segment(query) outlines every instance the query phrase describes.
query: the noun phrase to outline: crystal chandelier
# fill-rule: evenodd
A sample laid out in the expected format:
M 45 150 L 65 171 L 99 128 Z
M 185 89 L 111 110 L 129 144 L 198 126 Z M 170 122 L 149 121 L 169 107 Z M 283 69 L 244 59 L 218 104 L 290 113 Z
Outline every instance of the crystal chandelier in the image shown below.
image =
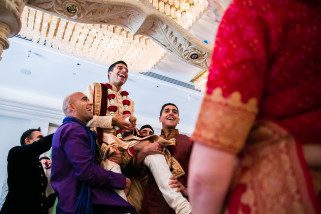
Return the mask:
M 194 83 L 196 89 L 201 90 L 203 92 L 205 92 L 206 88 L 206 86 L 208 75 L 208 71 L 206 70 L 201 71 L 196 77 L 195 77 L 190 81 Z
M 130 71 L 141 72 L 147 71 L 155 65 L 164 55 L 166 51 L 160 46 L 146 36 L 139 35 L 135 36 L 125 29 L 121 27 L 111 25 L 91 24 L 76 23 L 29 7 L 25 7 L 22 16 L 22 28 L 19 34 L 22 37 L 32 41 L 71 55 L 105 65 L 110 64 L 118 60 L 124 60 L 129 65 Z
M 150 4 L 152 4 L 156 9 L 170 17 L 175 20 L 179 24 L 186 29 L 192 25 L 208 7 L 208 1 L 206 0 L 149 0 Z

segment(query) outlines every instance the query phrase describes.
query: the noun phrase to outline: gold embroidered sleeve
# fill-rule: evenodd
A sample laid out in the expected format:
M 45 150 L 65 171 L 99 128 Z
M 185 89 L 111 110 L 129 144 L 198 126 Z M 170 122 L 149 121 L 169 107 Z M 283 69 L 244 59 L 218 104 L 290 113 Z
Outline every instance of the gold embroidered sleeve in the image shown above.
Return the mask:
M 133 100 L 129 100 L 131 101 L 130 110 L 131 114 L 134 115 L 134 110 L 135 104 Z
M 99 112 L 94 112 L 93 120 L 92 118 L 87 124 L 87 126 L 93 128 L 97 127 L 101 128 L 105 128 L 109 129 L 113 128 L 112 123 L 112 116 L 98 116 Z M 86 94 L 91 101 L 94 102 L 93 98 L 94 96 L 94 89 L 96 84 L 98 84 L 99 87 L 100 85 L 100 83 L 93 83 L 89 85 L 85 94 Z M 95 111 L 95 109 L 99 109 L 100 103 L 97 108 L 96 106 L 95 108 L 95 103 L 93 106 L 93 111 Z M 101 102 L 99 99 L 99 103 Z
M 222 92 L 220 88 L 214 90 L 212 94 L 205 94 L 198 119 L 192 139 L 193 140 L 217 149 L 223 150 L 235 154 L 239 152 L 243 148 L 245 141 L 254 122 L 257 112 L 257 103 L 256 99 L 250 99 L 245 105 L 241 100 L 241 96 L 239 92 L 235 92 L 226 98 L 222 96 Z
M 92 128 L 97 127 L 111 129 L 113 128 L 112 123 L 112 116 L 95 116 L 94 114 L 93 119 L 91 119 L 87 124 L 87 126 Z

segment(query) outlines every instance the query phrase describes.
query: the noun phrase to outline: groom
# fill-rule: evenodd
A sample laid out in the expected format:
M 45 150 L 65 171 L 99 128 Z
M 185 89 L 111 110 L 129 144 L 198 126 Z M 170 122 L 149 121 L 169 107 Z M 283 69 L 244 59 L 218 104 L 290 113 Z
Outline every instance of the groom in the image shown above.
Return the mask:
M 87 126 L 91 127 L 96 129 L 102 154 L 107 154 L 113 149 L 115 144 L 120 147 L 124 146 L 126 150 L 123 154 L 123 164 L 125 165 L 132 161 L 136 155 L 136 151 L 131 147 L 126 147 L 126 144 L 122 140 L 124 132 L 132 131 L 136 125 L 136 119 L 133 115 L 134 111 L 134 102 L 129 97 L 129 93 L 122 90 L 122 86 L 126 83 L 128 76 L 128 71 L 127 64 L 123 61 L 117 61 L 110 66 L 108 70 L 108 83 L 94 83 L 89 86 L 88 93 L 89 98 L 93 100 L 93 109 L 94 115 L 93 119 L 88 122 Z M 144 162 L 152 171 L 155 178 L 161 177 L 163 172 L 161 169 L 167 170 L 170 174 L 167 163 L 164 157 L 155 156 L 150 154 L 158 154 L 162 152 L 162 148 L 156 143 L 148 145 L 141 150 L 147 157 Z M 188 201 L 183 197 L 181 193 L 172 192 L 168 184 L 168 181 L 160 181 L 162 187 L 167 190 L 163 192 L 167 202 L 172 208 L 182 213 L 181 210 L 188 210 L 183 212 L 184 213 L 190 213 L 190 206 Z M 112 164 L 104 164 L 109 162 L 108 157 L 103 157 L 103 164 L 108 168 L 106 169 L 117 168 Z M 138 199 L 129 196 L 129 200 L 139 211 L 140 207 L 140 203 L 136 201 L 131 201 L 131 199 Z M 141 189 L 141 187 L 136 188 Z

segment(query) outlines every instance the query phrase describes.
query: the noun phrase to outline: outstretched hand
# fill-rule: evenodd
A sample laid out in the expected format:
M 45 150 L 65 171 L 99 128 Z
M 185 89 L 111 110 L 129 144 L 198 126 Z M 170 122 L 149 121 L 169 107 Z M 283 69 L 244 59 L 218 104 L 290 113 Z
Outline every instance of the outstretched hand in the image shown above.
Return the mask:
M 147 157 L 147 155 L 158 154 L 163 154 L 163 148 L 159 143 L 155 142 L 153 143 L 147 143 L 149 144 L 145 146 L 142 150 L 145 154 Z
M 152 143 L 149 143 L 141 149 L 142 150 L 138 152 L 137 156 L 137 160 L 136 162 L 138 165 L 142 163 L 144 160 L 146 156 L 154 154 L 163 154 L 163 147 L 159 144 L 156 142 Z
M 126 118 L 122 116 L 114 116 L 112 119 L 112 123 L 113 125 L 118 127 L 123 130 L 133 130 L 133 129 L 132 125 L 130 121 L 126 120 Z
M 169 185 L 171 188 L 175 188 L 177 192 L 181 192 L 183 196 L 188 197 L 188 192 L 187 187 L 185 187 L 182 183 L 178 181 L 176 177 L 172 175 L 170 178 Z

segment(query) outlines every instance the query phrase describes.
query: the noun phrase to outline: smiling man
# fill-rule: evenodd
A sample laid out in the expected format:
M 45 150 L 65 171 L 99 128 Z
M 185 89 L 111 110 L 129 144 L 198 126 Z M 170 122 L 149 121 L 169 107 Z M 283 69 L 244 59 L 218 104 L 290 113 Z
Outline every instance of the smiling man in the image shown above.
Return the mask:
M 119 158 L 120 154 L 118 150 L 118 145 L 123 142 L 121 141 L 123 133 L 131 131 L 136 127 L 136 119 L 133 115 L 134 111 L 134 102 L 128 98 L 129 94 L 128 92 L 121 89 L 126 82 L 128 77 L 128 71 L 127 64 L 123 61 L 117 61 L 108 67 L 108 83 L 93 83 L 88 87 L 87 94 L 89 98 L 93 101 L 93 117 L 87 124 L 87 126 L 95 129 L 98 136 L 98 142 L 102 156 L 102 160 L 105 161 L 104 167 L 108 169 L 115 168 L 113 163 L 113 158 Z M 120 168 L 116 171 L 120 172 Z
M 128 97 L 130 96 L 128 92 L 122 90 L 122 87 L 126 82 L 128 78 L 128 69 L 127 64 L 123 61 L 117 61 L 108 68 L 108 83 L 100 83 L 96 82 L 89 85 L 87 92 L 89 99 L 93 101 L 93 117 L 87 124 L 87 126 L 95 129 L 98 136 L 98 143 L 100 147 L 100 151 L 103 165 L 105 169 L 121 173 L 120 164 L 116 163 L 117 159 L 122 159 L 130 160 L 131 156 L 125 151 L 122 153 L 119 152 L 118 147 L 122 142 L 122 133 L 133 130 L 136 125 L 136 119 L 133 115 L 134 111 L 134 102 Z M 120 191 L 116 191 L 126 200 L 126 196 Z M 125 165 L 125 160 L 122 164 Z M 125 154 L 127 158 L 124 158 Z
M 51 180 L 52 186 L 58 196 L 58 203 L 56 212 L 65 214 L 80 213 L 135 213 L 134 208 L 126 201 L 113 191 L 113 189 L 123 190 L 129 188 L 130 182 L 124 175 L 103 169 L 95 159 L 96 142 L 95 144 L 96 134 L 87 127 L 86 123 L 91 120 L 93 116 L 92 111 L 92 103 L 87 96 L 80 92 L 76 92 L 64 98 L 63 109 L 65 116 L 63 124 L 58 128 L 53 137 L 52 154 L 52 173 Z
M 136 124 L 136 119 L 133 115 L 134 107 L 134 102 L 128 98 L 128 92 L 122 90 L 122 86 L 126 83 L 128 76 L 128 71 L 127 64 L 123 61 L 117 61 L 111 65 L 108 69 L 108 83 L 93 83 L 89 85 L 87 92 L 89 99 L 93 101 L 93 119 L 89 121 L 87 125 L 91 127 L 95 127 L 100 138 L 101 139 L 100 144 L 104 142 L 108 142 L 110 138 L 109 134 L 117 135 L 116 130 L 113 128 L 116 126 L 121 130 L 131 130 Z
M 144 194 L 142 205 L 142 213 L 148 214 L 161 213 L 171 214 L 172 213 L 189 213 L 189 203 L 185 202 L 183 197 L 176 196 L 174 204 L 180 204 L 179 209 L 172 209 L 178 206 L 170 206 L 168 202 L 168 198 L 165 197 L 166 194 L 162 193 L 158 185 L 160 179 L 165 179 L 169 184 L 171 188 L 175 189 L 175 191 L 179 192 L 188 199 L 187 185 L 188 169 L 189 159 L 191 152 L 192 147 L 192 143 L 189 137 L 185 135 L 179 133 L 176 127 L 180 120 L 179 111 L 176 105 L 172 103 L 166 103 L 161 108 L 159 120 L 162 124 L 161 137 L 168 140 L 175 138 L 177 144 L 166 148 L 171 154 L 171 156 L 175 158 L 183 169 L 185 173 L 180 175 L 178 178 L 172 176 L 169 180 L 170 175 L 166 175 L 156 176 L 149 174 L 148 179 L 148 183 L 146 188 Z M 166 190 L 172 195 L 174 194 L 170 190 Z M 149 158 L 151 156 L 147 156 L 145 159 Z M 159 157 L 162 155 L 158 155 Z M 156 179 L 155 181 L 154 176 Z

